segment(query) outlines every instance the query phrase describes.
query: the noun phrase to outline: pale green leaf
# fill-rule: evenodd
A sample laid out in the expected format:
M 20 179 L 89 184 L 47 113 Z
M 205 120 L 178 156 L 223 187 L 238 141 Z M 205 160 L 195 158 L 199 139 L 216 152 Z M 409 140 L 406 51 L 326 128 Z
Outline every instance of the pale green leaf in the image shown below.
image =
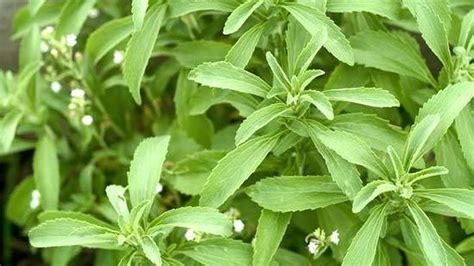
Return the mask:
M 330 12 L 340 13 L 355 12 L 369 12 L 378 15 L 386 17 L 393 20 L 397 20 L 401 11 L 401 6 L 400 1 L 396 0 L 377 1 L 355 0 L 327 0 L 327 11 Z
M 446 68 L 450 71 L 452 66 L 448 37 L 451 26 L 451 20 L 450 11 L 447 0 L 420 1 L 414 0 L 403 0 L 403 5 L 408 8 L 417 21 L 418 27 L 426 43 L 440 60 Z
M 360 229 L 352 240 L 349 248 L 345 256 L 342 264 L 343 266 L 362 265 L 371 265 L 375 257 L 378 244 L 382 229 L 388 209 L 388 205 L 379 205 L 373 208 L 368 219 Z
M 392 183 L 388 181 L 382 180 L 378 180 L 371 182 L 363 187 L 355 197 L 353 201 L 353 205 L 352 210 L 354 213 L 358 213 L 363 209 L 378 196 L 384 193 L 393 191 L 397 190 L 397 186 Z
M 144 20 L 147 8 L 148 8 L 148 0 L 132 0 L 132 17 L 134 25 L 135 31 L 141 30 Z
M 417 226 L 420 236 L 422 249 L 425 255 L 425 258 L 433 265 L 447 265 L 447 259 L 445 251 L 442 244 L 441 239 L 437 232 L 435 228 L 428 217 L 421 209 L 416 203 L 408 202 L 408 208 Z
M 405 169 L 410 169 L 414 162 L 415 162 L 422 156 L 426 153 L 427 149 L 427 142 L 432 136 L 436 127 L 440 124 L 440 116 L 436 114 L 425 117 L 423 120 L 422 120 L 415 124 L 411 130 L 408 136 L 404 151 L 403 160 Z
M 30 240 L 30 244 L 34 247 L 40 248 L 66 246 L 79 246 L 95 248 L 110 249 L 119 249 L 117 238 L 119 232 L 95 225 L 83 220 L 67 218 L 58 218 L 60 219 L 49 220 L 31 229 L 28 234 Z
M 105 55 L 121 42 L 131 35 L 133 31 L 133 25 L 132 20 L 130 16 L 122 18 L 111 20 L 105 23 L 91 34 L 87 40 L 86 47 L 86 53 L 91 56 L 95 63 L 96 63 Z
M 143 140 L 138 146 L 135 151 L 133 159 L 130 164 L 130 169 L 128 173 L 128 188 L 130 193 L 130 197 L 133 207 L 135 206 L 144 200 L 152 200 L 156 193 L 156 188 L 159 183 L 161 172 L 163 162 L 167 153 L 168 145 L 170 138 L 169 136 L 163 136 L 161 137 L 154 137 Z
M 279 213 L 263 209 L 260 216 L 255 237 L 254 251 L 252 265 L 257 266 L 266 266 L 270 265 L 273 257 L 277 251 L 281 241 L 282 241 L 284 235 L 291 218 L 291 213 Z
M 41 223 L 51 220 L 59 219 L 64 218 L 68 218 L 76 220 L 80 220 L 97 226 L 107 228 L 114 231 L 116 230 L 116 228 L 109 224 L 90 215 L 78 212 L 66 211 L 44 211 L 38 215 L 38 221 Z
M 238 240 L 221 238 L 214 238 L 212 239 L 208 239 L 198 242 L 193 242 L 177 250 L 177 252 L 191 258 L 196 261 L 204 265 L 220 265 L 231 266 L 252 265 L 252 248 L 250 244 L 242 242 Z
M 303 92 L 301 96 L 301 100 L 306 101 L 310 103 L 316 107 L 326 118 L 330 120 L 334 119 L 334 113 L 332 105 L 327 97 L 321 92 L 313 90 L 308 90 Z
M 125 221 L 128 221 L 129 215 L 129 210 L 128 208 L 126 199 L 124 194 L 125 194 L 126 189 L 124 187 L 116 185 L 108 185 L 105 190 L 107 197 L 112 206 L 115 210 L 117 214 L 123 217 Z
M 321 28 L 318 33 L 317 31 L 301 51 L 296 60 L 295 65 L 296 68 L 295 71 L 298 76 L 308 69 L 317 53 L 326 42 L 327 42 L 328 38 L 327 30 L 325 28 Z
M 0 150 L 5 152 L 9 150 L 14 139 L 18 124 L 23 116 L 23 113 L 19 111 L 15 110 L 10 110 L 0 121 Z
M 33 160 L 33 168 L 35 183 L 37 188 L 41 195 L 40 202 L 44 210 L 56 210 L 58 207 L 60 184 L 60 178 L 59 163 L 55 144 L 51 138 L 47 135 L 44 135 L 40 140 L 37 145 Z
M 339 101 L 355 103 L 363 105 L 371 106 L 376 107 L 394 107 L 399 106 L 398 100 L 391 94 L 387 91 L 383 89 L 377 88 L 370 88 L 361 87 L 357 88 L 346 88 L 326 90 L 322 92 L 332 101 Z
M 461 28 L 459 35 L 458 42 L 457 40 L 457 45 L 461 47 L 467 47 L 467 46 L 469 42 L 469 37 L 471 36 L 472 37 L 474 33 L 474 10 L 472 10 L 464 16 L 462 21 Z
M 235 66 L 241 68 L 245 68 L 250 60 L 260 39 L 267 24 L 265 23 L 259 23 L 254 26 L 246 31 L 237 41 L 232 47 L 225 57 L 225 61 L 229 62 Z
M 292 14 L 299 23 L 308 31 L 313 35 L 317 34 L 320 28 L 326 28 L 328 36 L 327 42 L 323 46 L 337 58 L 341 61 L 352 66 L 354 63 L 354 57 L 351 46 L 339 27 L 328 17 L 322 12 L 314 8 L 296 3 L 286 3 L 282 6 Z
M 425 198 L 429 199 L 438 203 L 446 206 L 471 218 L 469 219 L 474 219 L 474 191 L 466 189 L 446 188 L 442 188 L 438 189 L 421 189 L 415 190 L 415 195 Z
M 143 30 L 134 32 L 128 44 L 125 54 L 122 71 L 125 79 L 129 87 L 130 92 L 137 104 L 141 104 L 140 88 L 142 79 L 149 60 L 156 42 L 157 37 L 166 13 L 167 5 L 161 4 L 154 4 L 148 11 L 145 17 L 143 26 Z
M 337 153 L 346 160 L 352 163 L 360 165 L 365 167 L 374 173 L 381 177 L 389 177 L 388 171 L 382 161 L 371 149 L 368 144 L 351 134 L 341 131 L 335 131 L 327 130 L 325 131 L 321 131 L 317 136 L 323 144 Z
M 96 2 L 96 0 L 85 0 L 81 1 L 73 0 L 68 0 L 63 6 L 61 10 L 55 30 L 55 34 L 58 39 L 68 34 L 73 34 L 78 35 L 83 25 L 86 20 L 90 10 L 91 10 Z
M 275 103 L 259 109 L 246 118 L 241 124 L 238 129 L 236 134 L 235 141 L 237 146 L 248 140 L 254 133 L 271 122 L 275 119 L 291 111 L 288 106 L 282 103 Z
M 390 72 L 415 78 L 421 81 L 432 84 L 435 87 L 436 82 L 422 57 L 415 41 L 406 35 L 377 31 L 363 31 L 351 37 L 351 44 L 353 48 L 356 63 Z
M 205 11 L 212 10 L 226 12 L 232 12 L 239 4 L 239 0 L 173 0 L 169 2 L 171 12 L 171 16 L 175 17 L 179 17 L 193 12 L 201 11 Z
M 409 181 L 409 184 L 411 184 L 419 181 L 420 180 L 428 178 L 435 176 L 444 175 L 448 174 L 448 169 L 442 166 L 431 166 L 433 167 L 426 168 L 417 172 L 408 174 L 405 178 Z
M 195 231 L 223 236 L 227 236 L 231 234 L 232 226 L 231 222 L 225 215 L 220 213 L 215 209 L 207 207 L 183 207 L 171 210 L 165 212 L 151 222 L 147 230 L 149 234 L 154 235 L 167 228 L 178 227 L 189 228 Z
M 159 247 L 157 245 L 151 237 L 147 236 L 144 237 L 139 240 L 143 251 L 145 255 L 153 264 L 158 266 L 162 265 L 161 255 Z
M 252 174 L 266 157 L 276 144 L 280 135 L 271 133 L 250 140 L 239 146 L 230 152 L 222 159 L 218 163 L 209 176 L 205 185 L 201 192 L 200 205 L 203 206 L 218 207 L 241 186 L 244 181 Z
M 259 77 L 240 68 L 238 68 L 227 62 L 219 62 L 215 63 L 205 63 L 197 67 L 191 71 L 189 78 L 194 81 L 203 85 L 213 87 L 232 90 L 245 93 L 251 94 L 262 97 L 265 97 L 267 93 L 271 88 L 268 84 Z
M 470 105 L 468 105 L 460 112 L 459 116 L 455 120 L 455 126 L 458 138 L 465 158 L 467 163 L 472 171 L 474 171 L 474 114 Z
M 262 0 L 256 1 L 247 1 L 238 6 L 230 15 L 224 25 L 223 34 L 228 35 L 233 33 L 239 30 L 245 22 L 252 14 L 252 13 L 262 5 L 264 1 Z
M 231 48 L 229 44 L 222 42 L 213 41 L 207 40 L 196 40 L 198 41 L 183 42 L 179 42 L 177 46 L 171 50 L 171 54 L 175 56 L 176 60 L 182 65 L 189 68 L 193 68 L 203 63 L 208 62 L 213 62 L 222 61 Z
M 266 59 L 269 66 L 273 73 L 274 77 L 281 87 L 285 88 L 286 91 L 291 91 L 291 83 L 283 69 L 278 62 L 271 52 L 267 52 L 266 55 Z
M 36 15 L 36 14 L 42 6 L 46 1 L 47 0 L 28 0 L 28 4 L 30 11 L 31 15 Z
M 312 210 L 347 201 L 347 197 L 342 192 L 337 185 L 328 176 L 280 176 L 282 177 L 267 178 L 260 181 L 247 189 L 247 192 L 254 202 L 266 209 L 279 212 L 290 212 L 308 210 Z

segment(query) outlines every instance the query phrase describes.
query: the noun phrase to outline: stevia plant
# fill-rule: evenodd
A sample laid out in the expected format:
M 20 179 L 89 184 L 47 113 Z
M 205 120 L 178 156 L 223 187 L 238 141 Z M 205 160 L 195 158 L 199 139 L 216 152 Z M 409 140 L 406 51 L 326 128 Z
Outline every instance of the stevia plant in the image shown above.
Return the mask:
M 2 260 L 15 265 L 19 253 L 30 262 L 40 260 L 53 265 L 456 265 L 473 264 L 474 198 L 472 189 L 474 168 L 473 115 L 473 4 L 467 1 L 447 0 L 426 1 L 394 0 L 379 2 L 332 0 L 136 0 L 30 1 L 15 15 L 13 39 L 20 40 L 19 72 L 0 71 L 0 163 L 7 162 L 4 194 L 8 194 Z M 10 237 L 25 248 L 11 250 Z M 11 222 L 21 229 L 17 234 L 8 229 Z

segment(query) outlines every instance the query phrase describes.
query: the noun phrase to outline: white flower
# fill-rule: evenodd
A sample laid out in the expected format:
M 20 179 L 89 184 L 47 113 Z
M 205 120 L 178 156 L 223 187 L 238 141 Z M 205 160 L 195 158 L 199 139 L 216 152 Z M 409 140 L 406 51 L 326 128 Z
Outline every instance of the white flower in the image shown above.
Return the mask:
M 43 53 L 45 53 L 49 51 L 49 47 L 47 43 L 43 41 L 41 41 L 40 46 L 40 51 Z
M 100 13 L 98 9 L 97 8 L 93 8 L 89 11 L 88 16 L 88 17 L 93 19 L 98 17 Z
M 85 91 L 79 88 L 76 88 L 71 91 L 71 97 L 78 98 L 83 98 L 85 95 Z
M 57 57 L 59 53 L 58 52 L 55 48 L 54 48 L 50 50 L 51 55 L 55 57 Z
M 50 87 L 53 92 L 58 93 L 62 88 L 61 84 L 59 82 L 55 81 L 53 82 L 52 82 Z
M 32 209 L 36 209 L 40 204 L 41 195 L 39 191 L 35 189 L 35 190 L 32 191 L 31 195 L 30 208 Z
M 47 27 L 43 29 L 41 33 L 42 37 L 49 37 L 54 31 L 54 27 L 50 26 L 47 26 Z
M 114 50 L 113 58 L 113 62 L 116 64 L 120 64 L 122 63 L 124 58 L 124 54 L 123 51 L 120 51 L 116 50 L 115 52 Z
M 338 245 L 339 241 L 340 241 L 339 236 L 339 234 L 337 230 L 336 230 L 332 232 L 330 236 L 330 242 L 335 243 L 333 244 Z
M 159 184 L 157 185 L 155 190 L 156 194 L 161 193 L 163 190 L 163 185 Z
M 311 239 L 307 246 L 308 250 L 311 254 L 315 254 L 317 252 L 318 246 L 318 240 L 315 239 Z
M 81 120 L 82 123 L 87 126 L 91 125 L 93 122 L 93 117 L 90 115 L 86 115 L 82 117 Z
M 194 240 L 195 236 L 195 232 L 191 229 L 187 229 L 187 230 L 184 236 L 186 237 L 184 238 L 188 241 L 190 241 Z
M 74 47 L 77 43 L 77 36 L 73 34 L 68 34 L 66 37 L 66 45 L 70 47 Z
M 234 231 L 238 233 L 241 233 L 245 227 L 245 225 L 242 220 L 238 219 L 236 219 L 235 221 L 234 219 L 233 225 Z

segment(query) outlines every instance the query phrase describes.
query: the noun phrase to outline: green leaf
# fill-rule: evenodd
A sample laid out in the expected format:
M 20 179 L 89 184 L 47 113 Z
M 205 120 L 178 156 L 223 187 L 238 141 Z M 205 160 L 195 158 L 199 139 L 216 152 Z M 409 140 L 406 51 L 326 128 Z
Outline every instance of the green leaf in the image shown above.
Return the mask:
M 219 62 L 215 63 L 205 63 L 193 69 L 189 75 L 189 78 L 194 81 L 203 85 L 213 87 L 232 90 L 244 93 L 251 94 L 262 97 L 265 97 L 268 92 L 271 88 L 268 84 L 259 77 L 240 68 L 238 68 L 227 62 Z
M 147 8 L 148 8 L 148 0 L 132 0 L 132 17 L 134 25 L 135 31 L 138 31 L 142 29 L 143 24 Z
M 452 67 L 448 36 L 451 26 L 451 20 L 450 11 L 447 0 L 427 1 L 407 0 L 403 0 L 403 5 L 408 8 L 417 21 L 418 27 L 426 43 L 440 60 L 450 72 Z
M 434 166 L 432 167 L 426 168 L 417 172 L 408 174 L 405 178 L 409 181 L 409 185 L 419 181 L 420 180 L 435 176 L 444 175 L 448 174 L 448 169 L 442 166 Z
M 280 103 L 275 103 L 257 110 L 249 116 L 242 122 L 237 131 L 235 139 L 235 142 L 237 146 L 248 140 L 254 133 L 265 126 L 271 122 L 275 119 L 291 111 L 286 104 Z
M 296 3 L 286 3 L 282 6 L 292 14 L 299 23 L 309 32 L 314 35 L 321 31 L 317 30 L 324 27 L 327 31 L 328 37 L 327 41 L 324 45 L 325 48 L 339 60 L 349 65 L 354 65 L 354 57 L 351 46 L 339 27 L 328 17 L 322 12 L 314 8 Z
M 407 206 L 410 212 L 413 217 L 419 231 L 421 241 L 422 249 L 428 262 L 433 265 L 446 265 L 447 261 L 446 254 L 442 244 L 441 239 L 437 232 L 435 228 L 427 216 L 416 203 L 408 202 Z
M 34 16 L 39 10 L 46 1 L 47 0 L 29 0 L 28 2 L 28 6 L 30 10 L 31 15 L 33 15 Z
M 446 206 L 456 211 L 464 214 L 474 220 L 474 191 L 466 189 L 446 188 L 441 189 L 419 189 L 415 190 L 415 195 L 425 198 L 429 199 L 438 203 Z
M 14 139 L 18 124 L 23 116 L 23 113 L 19 111 L 15 110 L 11 110 L 4 116 L 0 122 L 0 150 L 4 151 L 5 152 L 9 150 Z
M 121 42 L 131 35 L 133 31 L 133 24 L 132 20 L 130 16 L 122 18 L 111 20 L 105 23 L 92 33 L 87 40 L 86 47 L 86 53 L 91 56 L 95 63 L 96 63 L 106 55 L 110 51 Z
M 269 66 L 272 71 L 274 78 L 278 81 L 279 85 L 287 91 L 291 91 L 292 85 L 291 87 L 291 83 L 288 78 L 283 69 L 280 65 L 277 60 L 272 54 L 271 52 L 267 52 L 266 55 L 266 59 Z
M 312 36 L 308 32 L 295 18 L 290 16 L 288 19 L 288 24 L 285 38 L 286 44 L 287 56 L 287 60 L 289 76 L 297 75 L 295 74 L 297 73 L 296 69 L 298 66 L 296 64 L 298 57 L 304 48 L 310 40 Z M 313 35 L 317 36 L 316 34 Z
M 267 178 L 260 181 L 247 189 L 247 193 L 257 204 L 266 209 L 278 212 L 291 212 L 307 210 L 312 210 L 347 201 L 347 197 L 342 192 L 337 185 L 328 176 L 280 176 L 282 177 Z
M 426 102 L 420 110 L 415 120 L 415 124 L 419 123 L 426 117 L 432 114 L 438 114 L 440 118 L 440 122 L 433 132 L 433 133 L 426 143 L 426 150 L 431 148 L 441 139 L 453 122 L 454 120 L 474 96 L 474 82 L 462 82 L 451 85 L 440 91 Z
M 363 105 L 371 106 L 376 107 L 394 107 L 399 106 L 399 101 L 391 94 L 386 90 L 378 88 L 370 88 L 360 87 L 358 88 L 346 88 L 326 90 L 322 92 L 332 101 L 339 101 L 355 103 Z
M 147 230 L 149 234 L 154 235 L 167 228 L 178 227 L 189 228 L 195 231 L 223 236 L 230 236 L 232 229 L 232 225 L 229 219 L 223 214 L 219 213 L 216 209 L 205 207 L 181 207 L 181 208 L 170 210 L 165 212 L 151 222 Z
M 276 144 L 279 138 L 280 134 L 275 134 L 271 133 L 250 140 L 239 146 L 230 152 L 222 159 L 218 163 L 209 176 L 205 185 L 201 193 L 200 206 L 218 207 L 241 186 L 246 179 L 252 174 L 266 157 Z
M 435 157 L 437 164 L 444 166 L 450 171 L 440 179 L 446 187 L 450 187 L 465 188 L 471 186 L 471 184 L 474 184 L 471 177 L 472 175 L 471 171 L 463 155 L 462 150 L 457 139 L 454 130 L 449 130 L 442 138 L 440 142 L 436 146 L 434 150 L 435 152 Z
M 379 151 L 385 152 L 390 144 L 397 151 L 402 151 L 405 143 L 406 133 L 398 127 L 389 124 L 389 121 L 382 119 L 372 114 L 355 113 L 338 115 L 327 125 L 332 129 L 339 131 L 344 131 L 358 137 L 365 142 L 372 148 Z
M 466 160 L 467 164 L 469 165 L 470 169 L 474 171 L 474 141 L 472 141 L 474 138 L 474 115 L 471 106 L 467 105 L 459 114 L 459 116 L 455 120 L 455 126 L 459 141 L 461 145 L 462 151 Z
M 171 54 L 173 54 L 180 64 L 186 67 L 190 68 L 194 68 L 205 62 L 211 62 L 222 61 L 231 48 L 229 44 L 223 42 L 219 42 L 207 40 L 196 40 L 198 41 L 183 42 L 179 42 L 177 46 L 171 50 Z
M 169 2 L 172 17 L 179 17 L 193 12 L 202 11 L 212 10 L 226 12 L 231 12 L 239 5 L 239 1 L 235 0 L 174 0 Z
M 320 28 L 319 32 L 315 33 L 309 41 L 301 51 L 297 58 L 295 65 L 296 68 L 295 71 L 298 76 L 308 69 L 317 53 L 326 42 L 327 42 L 328 38 L 327 30 L 324 28 Z
M 345 256 L 342 264 L 343 266 L 356 265 L 371 265 L 375 257 L 379 239 L 382 231 L 382 229 L 388 209 L 388 205 L 379 205 L 373 208 L 368 219 L 360 229 L 352 240 L 349 248 Z
M 386 17 L 395 21 L 399 19 L 399 15 L 401 11 L 401 6 L 400 1 L 396 0 L 390 0 L 381 2 L 379 1 L 374 1 L 370 2 L 365 0 L 327 0 L 327 11 L 330 12 L 340 13 L 357 12 L 369 12 L 378 15 Z
M 162 166 L 166 156 L 170 137 L 168 136 L 163 136 L 161 137 L 154 137 L 143 140 L 138 146 L 135 151 L 133 159 L 130 164 L 130 169 L 128 173 L 128 188 L 130 193 L 130 197 L 133 207 L 137 205 L 144 200 L 153 200 L 156 193 L 156 189 L 160 179 Z
M 349 199 L 353 199 L 356 194 L 362 187 L 362 182 L 359 174 L 356 167 L 344 159 L 335 152 L 328 148 L 320 141 L 318 137 L 319 133 L 323 130 L 315 123 L 307 123 L 306 126 L 307 131 L 313 143 L 324 159 L 329 172 L 332 178 L 337 184 Z
M 177 250 L 179 253 L 191 258 L 196 261 L 204 265 L 252 265 L 252 249 L 251 245 L 237 240 L 221 238 L 215 238 L 211 239 L 207 239 L 199 242 L 193 242 Z
M 410 37 L 406 35 L 390 33 L 378 31 L 362 31 L 351 37 L 351 44 L 353 48 L 356 63 L 390 72 L 415 78 L 423 82 L 429 83 L 436 88 L 436 82 L 430 72 L 421 55 L 416 42 Z
M 252 14 L 252 13 L 262 5 L 264 1 L 262 0 L 256 1 L 247 1 L 238 6 L 230 15 L 224 25 L 223 34 L 228 35 L 233 33 L 239 30 L 245 22 Z
M 153 264 L 158 266 L 163 264 L 162 263 L 161 256 L 159 247 L 157 245 L 151 237 L 147 236 L 144 237 L 140 239 L 140 244 L 145 255 Z
M 326 118 L 330 120 L 334 119 L 334 113 L 332 105 L 329 101 L 329 99 L 321 92 L 313 90 L 308 90 L 303 92 L 301 96 L 301 100 L 308 102 L 315 106 Z
M 122 71 L 125 79 L 129 87 L 130 92 L 137 104 L 141 104 L 140 87 L 143 76 L 154 47 L 160 29 L 166 13 L 167 5 L 161 4 L 154 4 L 148 11 L 144 19 L 143 30 L 134 32 L 128 44 L 125 54 Z
M 61 10 L 55 30 L 55 34 L 57 38 L 59 38 L 68 34 L 73 34 L 78 35 L 83 25 L 86 20 L 90 10 L 92 9 L 96 2 L 96 0 L 83 0 L 85 1 L 68 0 L 63 6 Z
M 36 186 L 41 195 L 41 206 L 46 210 L 56 210 L 58 207 L 60 183 L 59 161 L 58 160 L 55 144 L 51 138 L 47 135 L 44 135 L 40 140 L 37 145 L 33 160 L 33 169 Z
M 4 208 L 5 212 L 5 217 L 7 218 L 15 224 L 19 226 L 24 226 L 28 219 L 31 214 L 30 202 L 32 198 L 31 194 L 35 187 L 34 181 L 32 177 L 27 177 L 17 184 L 14 189 L 10 194 Z
M 116 185 L 108 185 L 105 190 L 107 197 L 112 206 L 115 210 L 117 214 L 123 217 L 125 221 L 128 221 L 129 217 L 129 210 L 127 204 L 126 199 L 124 195 L 126 190 L 124 187 Z
M 323 144 L 337 153 L 346 160 L 352 163 L 360 165 L 365 167 L 374 173 L 381 177 L 388 177 L 389 173 L 381 159 L 377 156 L 365 142 L 354 136 L 352 134 L 341 131 L 335 131 L 328 130 L 324 131 L 321 131 L 317 136 Z
M 397 190 L 397 186 L 392 183 L 388 181 L 382 180 L 377 180 L 371 182 L 362 188 L 355 197 L 353 201 L 353 205 L 352 210 L 354 213 L 358 213 L 368 205 L 372 201 L 378 196 L 384 193 L 393 191 Z
M 259 23 L 254 26 L 246 31 L 237 41 L 232 47 L 225 57 L 225 61 L 230 63 L 237 67 L 241 68 L 245 68 L 250 60 L 260 39 L 267 24 L 265 23 Z
M 461 27 L 458 40 L 457 42 L 457 46 L 466 47 L 467 47 L 469 40 L 469 36 L 472 36 L 473 32 L 474 18 L 474 10 L 472 10 L 464 16 L 461 25 Z
M 28 235 L 30 240 L 30 244 L 34 247 L 40 248 L 66 246 L 80 246 L 93 248 L 112 249 L 119 249 L 117 238 L 119 232 L 95 225 L 83 220 L 67 218 L 58 218 L 60 219 L 49 220 L 40 224 L 29 231 Z
M 51 220 L 59 219 L 64 218 L 69 218 L 71 219 L 84 221 L 97 226 L 107 228 L 113 231 L 117 230 L 116 229 L 115 227 L 92 216 L 87 214 L 77 212 L 67 211 L 44 211 L 38 215 L 38 221 L 41 223 Z
M 436 127 L 440 124 L 440 116 L 436 114 L 425 117 L 423 120 L 422 120 L 415 124 L 411 130 L 406 143 L 404 151 L 403 160 L 405 169 L 410 169 L 414 162 L 415 162 L 422 156 L 427 152 L 427 145 L 428 141 L 432 136 Z
M 263 209 L 260 216 L 255 237 L 254 251 L 252 265 L 257 266 L 266 266 L 271 264 L 273 256 L 275 255 L 284 235 L 291 218 L 291 213 L 278 213 Z

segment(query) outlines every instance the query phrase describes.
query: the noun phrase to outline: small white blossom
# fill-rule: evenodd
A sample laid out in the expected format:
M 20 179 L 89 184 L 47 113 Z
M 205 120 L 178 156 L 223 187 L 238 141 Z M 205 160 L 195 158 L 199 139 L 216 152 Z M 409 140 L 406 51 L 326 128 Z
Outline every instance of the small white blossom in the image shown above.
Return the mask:
M 93 117 L 90 115 L 86 115 L 82 117 L 81 120 L 82 123 L 87 126 L 91 125 L 93 122 Z
M 50 26 L 47 26 L 47 27 L 43 29 L 41 33 L 42 37 L 46 37 L 44 38 L 51 36 L 54 31 L 54 27 Z
M 73 34 L 68 34 L 66 37 L 66 45 L 70 47 L 74 47 L 77 43 L 77 36 Z
M 315 239 L 311 239 L 307 246 L 308 250 L 311 254 L 315 254 L 317 252 L 318 246 L 318 241 Z
M 58 93 L 62 88 L 61 84 L 59 82 L 55 81 L 53 82 L 52 82 L 50 87 L 53 92 Z
M 57 49 L 54 48 L 50 50 L 51 55 L 55 57 L 57 57 L 59 53 L 58 53 Z
M 191 229 L 187 229 L 187 230 L 184 236 L 186 237 L 184 238 L 188 241 L 190 241 L 194 240 L 195 236 L 195 232 Z
M 330 242 L 335 243 L 333 244 L 338 245 L 339 241 L 340 241 L 339 236 L 339 232 L 336 230 L 332 232 L 330 236 Z
M 33 190 L 31 194 L 32 198 L 34 198 L 39 199 L 41 196 L 40 192 L 36 189 L 34 190 Z
M 36 209 L 40 204 L 41 195 L 39 191 L 35 189 L 35 190 L 32 191 L 31 195 L 30 208 L 32 209 Z
M 100 13 L 98 9 L 97 8 L 93 8 L 89 11 L 88 16 L 88 17 L 93 19 L 98 17 Z
M 49 51 L 49 46 L 46 42 L 42 41 L 41 40 L 40 47 L 40 51 L 43 53 L 45 53 Z
M 123 51 L 120 51 L 116 50 L 115 52 L 114 50 L 113 58 L 113 62 L 116 64 L 120 64 L 122 63 L 124 58 L 124 54 Z
M 155 187 L 157 188 L 155 190 L 156 194 L 157 194 L 161 193 L 163 190 L 163 185 L 159 184 Z
M 84 90 L 79 88 L 76 88 L 71 91 L 71 97 L 78 98 L 83 98 L 85 96 L 85 92 Z
M 241 233 L 245 227 L 245 225 L 242 220 L 238 219 L 236 219 L 235 221 L 234 219 L 233 225 L 234 231 L 238 233 Z

